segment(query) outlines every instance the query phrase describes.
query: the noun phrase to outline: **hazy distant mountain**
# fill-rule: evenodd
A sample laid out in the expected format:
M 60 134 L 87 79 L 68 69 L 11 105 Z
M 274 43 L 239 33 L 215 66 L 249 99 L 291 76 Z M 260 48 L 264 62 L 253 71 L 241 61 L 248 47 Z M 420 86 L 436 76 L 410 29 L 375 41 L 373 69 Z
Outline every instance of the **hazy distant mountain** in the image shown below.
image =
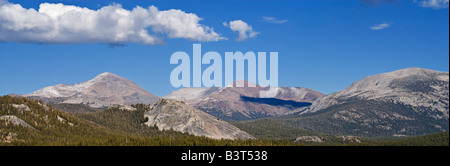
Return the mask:
M 256 139 L 247 133 L 242 131 L 238 128 L 224 121 L 218 119 L 202 111 L 187 105 L 183 102 L 178 101 L 169 99 L 160 99 L 155 105 L 151 106 L 150 110 L 144 113 L 144 116 L 149 119 L 145 124 L 149 126 L 157 126 L 159 130 L 168 130 L 172 129 L 179 132 L 188 133 L 197 136 L 203 136 L 218 139 Z
M 320 98 L 313 102 L 311 106 L 303 108 L 290 112 L 290 114 L 300 114 L 300 116 L 293 118 L 286 118 L 285 121 L 300 127 L 323 132 L 352 134 L 368 136 L 388 135 L 395 136 L 423 134 L 449 130 L 449 73 L 417 68 L 409 68 L 401 70 L 370 76 L 356 82 L 346 89 Z
M 223 88 L 214 87 L 208 88 L 184 88 L 174 92 L 163 98 L 173 99 L 183 101 L 189 105 L 202 110 L 212 115 L 223 119 L 234 120 L 243 120 L 267 117 L 280 115 L 288 111 L 307 106 L 317 98 L 324 95 L 312 89 L 292 87 L 279 87 L 274 93 L 277 95 L 273 98 L 260 98 L 259 95 L 260 91 L 269 89 L 258 86 L 254 87 L 247 87 L 247 84 L 253 84 L 245 81 L 244 82 L 245 87 L 235 87 L 235 82 Z
M 62 103 L 71 104 L 83 104 L 95 108 L 106 108 L 112 105 L 129 105 L 139 103 L 149 104 L 157 101 L 158 97 L 152 94 L 131 81 L 111 73 L 106 72 L 106 73 L 101 74 L 91 80 L 81 83 L 70 85 L 61 84 L 53 86 L 46 87 L 30 94 L 22 95 L 26 97 L 36 98 L 50 104 L 58 104 Z

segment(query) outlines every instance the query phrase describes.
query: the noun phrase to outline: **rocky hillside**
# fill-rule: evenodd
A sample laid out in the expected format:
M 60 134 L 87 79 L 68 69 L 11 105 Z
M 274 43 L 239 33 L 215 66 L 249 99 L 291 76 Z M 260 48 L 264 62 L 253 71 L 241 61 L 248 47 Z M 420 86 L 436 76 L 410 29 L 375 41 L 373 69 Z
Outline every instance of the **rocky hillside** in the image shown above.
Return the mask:
M 246 131 L 255 135 L 259 139 L 235 140 L 227 139 L 221 140 L 195 136 L 175 131 L 170 129 L 162 131 L 156 127 L 159 125 L 148 126 L 143 123 L 149 123 L 149 118 L 144 118 L 144 113 L 154 109 L 156 109 L 150 105 L 139 104 L 135 105 L 137 111 L 132 111 L 116 108 L 112 108 L 100 111 L 90 113 L 74 114 L 69 114 L 55 109 L 48 105 L 36 100 L 32 100 L 25 98 L 19 98 L 8 96 L 0 96 L 0 146 L 114 146 L 281 146 L 304 145 L 385 145 L 386 141 L 380 141 L 358 137 L 325 135 L 315 132 L 300 129 L 273 119 L 269 120 L 264 119 L 244 122 L 233 122 L 242 130 Z M 431 145 L 448 146 L 448 132 L 435 135 L 431 135 L 418 139 L 412 138 L 412 141 L 404 141 L 404 139 L 398 139 L 394 142 L 386 145 Z M 362 143 L 357 142 L 359 139 Z
M 75 133 L 82 132 L 88 136 L 98 131 L 94 127 L 82 122 L 82 121 L 75 117 L 64 112 L 59 111 L 39 101 L 26 99 L 27 98 L 18 98 L 7 96 L 0 97 L 0 143 L 18 142 L 29 143 L 30 140 L 42 140 L 49 139 L 49 137 L 58 138 L 69 137 L 73 139 L 80 137 L 73 137 L 65 131 L 69 131 Z
M 227 120 L 245 120 L 276 116 L 281 115 L 289 111 L 299 108 L 307 106 L 317 98 L 323 96 L 321 93 L 311 89 L 294 87 L 279 87 L 272 93 L 276 94 L 274 98 L 262 98 L 259 96 L 260 92 L 269 89 L 255 85 L 255 87 L 248 87 L 247 85 L 253 83 L 244 82 L 245 87 L 235 87 L 236 82 L 235 82 L 223 88 L 214 87 L 208 88 L 184 88 L 174 92 L 164 98 L 179 100 L 184 102 L 189 105 L 204 111 L 216 117 Z
M 61 84 L 53 86 L 46 87 L 30 94 L 24 95 L 22 96 L 41 100 L 49 104 L 81 104 L 95 108 L 107 108 L 112 106 L 110 105 L 122 105 L 127 106 L 132 104 L 141 103 L 148 104 L 156 102 L 159 98 L 152 94 L 131 81 L 111 73 L 106 72 L 97 76 L 93 79 L 82 83 L 70 85 Z
M 57 110 L 50 106 L 39 101 L 26 98 L 20 98 L 8 96 L 0 96 L 0 146 L 6 145 L 45 146 L 141 146 L 211 146 L 215 145 L 219 146 L 242 145 L 250 146 L 253 145 L 270 145 L 274 142 L 262 142 L 258 140 L 217 140 L 205 137 L 199 137 L 171 130 L 161 131 L 154 127 L 145 125 L 146 119 L 143 114 L 149 109 L 148 105 L 141 104 L 135 105 L 137 111 L 132 111 L 116 108 L 112 108 L 91 113 L 71 114 Z M 286 143 L 279 142 L 283 145 Z
M 215 139 L 256 139 L 247 133 L 242 131 L 236 127 L 224 121 L 218 119 L 202 111 L 187 105 L 183 102 L 174 100 L 166 99 L 160 99 L 155 105 L 151 106 L 149 111 L 145 112 L 145 117 L 149 119 L 145 124 L 149 126 L 156 126 L 160 130 L 173 130 L 191 134 L 197 136 L 204 136 L 209 137 Z
M 299 109 L 289 113 L 298 115 L 288 118 L 281 118 L 286 122 L 304 128 L 327 133 L 339 133 L 352 134 L 364 136 L 404 136 L 425 134 L 449 130 L 449 73 L 417 68 L 409 68 L 367 77 L 354 83 L 349 87 L 344 90 L 322 97 L 312 103 L 310 107 Z

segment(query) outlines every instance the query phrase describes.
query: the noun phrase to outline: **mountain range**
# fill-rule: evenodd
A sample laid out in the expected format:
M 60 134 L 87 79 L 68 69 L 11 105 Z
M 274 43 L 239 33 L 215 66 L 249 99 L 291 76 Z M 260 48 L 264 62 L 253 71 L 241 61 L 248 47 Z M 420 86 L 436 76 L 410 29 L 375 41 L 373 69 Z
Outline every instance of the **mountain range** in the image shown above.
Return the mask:
M 112 108 L 96 112 L 76 114 L 62 112 L 42 102 L 21 97 L 0 96 L 0 146 L 272 146 L 313 145 L 395 145 L 448 146 L 448 132 L 444 132 L 422 136 L 389 141 L 377 140 L 352 136 L 340 136 L 326 135 L 297 128 L 272 119 L 233 122 L 240 130 L 218 119 L 211 123 L 211 117 L 200 111 L 186 105 L 182 102 L 162 99 L 157 104 L 145 105 L 140 103 L 133 106 L 137 109 L 133 111 L 124 109 Z M 190 120 L 192 125 L 185 126 L 197 133 L 202 133 L 203 129 L 194 126 L 204 126 L 211 131 L 224 131 L 233 136 L 242 139 L 212 139 L 208 135 L 196 136 L 188 130 L 184 133 L 172 129 L 176 128 L 180 125 L 189 124 Z M 151 123 L 150 119 L 153 114 L 156 120 L 170 126 L 170 124 L 163 121 L 174 122 L 173 128 L 166 130 L 157 124 L 151 125 L 144 125 Z M 248 132 L 255 136 L 257 140 L 248 137 Z M 225 131 L 218 128 L 222 126 L 228 126 Z M 183 113 L 182 117 L 170 113 Z M 203 119 L 200 114 L 204 114 L 207 118 Z M 228 134 L 223 132 L 220 136 L 225 136 Z M 187 123 L 182 122 L 188 119 Z M 216 122 L 221 123 L 216 126 Z
M 259 92 L 269 88 L 256 85 L 253 87 L 235 87 L 237 81 L 225 87 L 221 88 L 214 87 L 210 88 L 184 88 L 173 92 L 163 98 L 183 101 L 189 105 L 206 112 L 216 117 L 227 120 L 245 120 L 277 116 L 281 115 L 289 111 L 308 106 L 317 98 L 323 96 L 321 93 L 311 89 L 295 87 L 282 87 L 276 88 L 275 98 L 259 98 Z M 113 107 L 123 108 L 133 110 L 130 105 L 139 103 L 148 104 L 155 103 L 159 98 L 128 79 L 123 78 L 112 73 L 107 72 L 101 74 L 90 80 L 81 83 L 70 85 L 62 84 L 46 87 L 26 95 L 21 96 L 40 100 L 64 111 L 69 112 L 96 112 L 83 106 L 88 106 L 92 108 L 103 109 Z M 252 84 L 246 81 L 243 81 L 245 85 Z
M 253 125 L 264 125 L 264 122 L 257 122 L 268 118 L 276 124 L 281 124 L 290 128 L 295 128 L 327 134 L 370 137 L 395 137 L 419 135 L 440 132 L 449 130 L 449 73 L 419 68 L 407 68 L 401 70 L 369 76 L 355 82 L 347 88 L 338 92 L 326 95 L 311 89 L 296 87 L 277 87 L 273 98 L 259 98 L 259 92 L 269 88 L 256 85 L 249 87 L 250 82 L 242 82 L 247 87 L 234 87 L 239 81 L 233 83 L 225 87 L 197 88 L 182 88 L 160 99 L 131 81 L 111 73 L 103 73 L 91 80 L 82 83 L 71 85 L 61 84 L 44 88 L 35 92 L 21 96 L 42 101 L 58 108 L 58 104 L 74 104 L 69 106 L 73 110 L 86 110 L 85 112 L 97 112 L 90 108 L 99 108 L 103 109 L 114 107 L 132 111 L 136 109 L 136 104 L 141 103 L 151 108 L 139 115 L 148 119 L 145 124 L 151 127 L 155 126 L 161 130 L 173 130 L 199 136 L 204 136 L 212 138 L 243 139 L 251 139 L 255 137 L 223 121 L 257 120 Z M 2 120 L 20 124 L 24 124 L 15 117 L 2 115 Z M 252 135 L 267 135 L 252 131 Z M 262 129 L 257 132 L 268 132 Z M 307 138 L 314 138 L 302 134 Z

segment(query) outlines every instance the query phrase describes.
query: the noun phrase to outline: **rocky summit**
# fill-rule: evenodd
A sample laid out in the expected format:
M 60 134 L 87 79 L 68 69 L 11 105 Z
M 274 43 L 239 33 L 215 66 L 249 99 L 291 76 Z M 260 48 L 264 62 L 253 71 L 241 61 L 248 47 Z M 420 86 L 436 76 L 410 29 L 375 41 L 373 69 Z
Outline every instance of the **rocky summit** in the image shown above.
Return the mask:
M 58 104 L 62 103 L 71 104 L 81 104 L 95 108 L 106 108 L 118 105 L 129 105 L 139 103 L 149 104 L 157 101 L 158 97 L 152 94 L 133 82 L 112 73 L 107 72 L 97 76 L 91 80 L 77 84 L 69 85 L 61 84 L 47 87 L 26 95 L 21 96 L 38 99 L 50 104 Z
M 144 116 L 149 120 L 145 124 L 149 126 L 156 126 L 160 130 L 173 130 L 198 136 L 203 136 L 215 139 L 256 139 L 249 134 L 230 124 L 224 121 L 214 117 L 202 111 L 187 105 L 183 102 L 169 99 L 160 99 L 157 103 L 151 106 L 149 111 L 145 112 Z
M 429 108 L 437 113 L 432 115 L 437 119 L 449 119 L 449 73 L 417 68 L 407 68 L 401 70 L 370 76 L 355 82 L 349 87 L 344 90 L 325 96 L 313 102 L 311 106 L 309 107 L 297 110 L 298 112 L 305 113 L 310 113 L 333 106 L 333 105 L 340 104 L 348 100 L 356 99 L 369 100 L 376 100 L 387 101 L 409 105 L 416 107 L 422 107 Z

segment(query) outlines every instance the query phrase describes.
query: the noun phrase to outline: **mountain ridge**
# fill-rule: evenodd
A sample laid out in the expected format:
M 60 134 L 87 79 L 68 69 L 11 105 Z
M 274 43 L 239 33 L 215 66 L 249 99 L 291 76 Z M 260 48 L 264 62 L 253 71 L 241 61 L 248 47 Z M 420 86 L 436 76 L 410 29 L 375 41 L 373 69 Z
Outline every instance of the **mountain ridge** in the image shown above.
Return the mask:
M 302 113 L 315 112 L 321 109 L 324 109 L 338 103 L 336 99 L 340 99 L 359 98 L 371 100 L 374 99 L 387 98 L 399 102 L 415 106 L 428 106 L 439 110 L 445 114 L 448 120 L 448 84 L 449 80 L 448 76 L 449 72 L 441 72 L 427 69 L 417 68 L 406 68 L 400 70 L 364 77 L 364 78 L 355 82 L 344 90 L 324 96 L 313 102 L 310 107 L 296 110 L 287 114 L 299 112 Z M 397 84 L 402 81 L 413 81 L 427 80 L 431 79 L 435 79 L 439 85 L 422 86 L 422 88 L 433 88 L 427 90 L 433 90 L 442 91 L 442 93 L 438 94 L 438 97 L 446 99 L 447 103 L 443 105 L 429 105 L 429 103 L 433 103 L 434 96 L 429 94 L 426 92 L 416 92 L 418 89 L 397 88 L 393 86 L 402 86 Z M 411 93 L 423 97 L 429 97 L 430 99 L 423 101 L 417 97 L 407 93 Z M 409 97 L 403 97 L 400 95 L 406 95 Z M 401 80 L 406 78 L 411 80 Z M 409 82 L 405 83 L 408 84 L 412 84 Z M 411 100 L 408 98 L 414 98 Z
M 116 104 L 128 106 L 129 105 L 139 103 L 149 104 L 157 101 L 158 97 L 152 94 L 133 82 L 129 80 L 109 72 L 105 72 L 90 80 L 80 83 L 67 85 L 65 84 L 61 84 L 45 87 L 29 94 L 23 95 L 21 96 L 39 99 L 51 104 L 58 104 L 62 103 L 71 104 L 83 104 L 95 108 L 108 108 Z
M 407 136 L 427 134 L 449 130 L 449 73 L 417 68 L 407 68 L 396 71 L 369 76 L 355 82 L 347 88 L 341 91 L 324 96 L 313 102 L 311 106 L 288 112 L 286 117 L 280 117 L 279 120 L 291 125 L 310 130 L 332 134 L 354 134 L 360 136 L 367 136 L 371 137 L 384 136 Z
M 163 98 L 179 100 L 184 102 L 189 105 L 204 111 L 214 116 L 227 120 L 247 120 L 281 115 L 286 112 L 301 107 L 305 106 L 324 94 L 311 89 L 299 87 L 282 87 L 272 88 L 276 90 L 271 92 L 275 94 L 273 98 L 262 98 L 259 96 L 261 91 L 269 90 L 269 87 L 262 87 L 246 81 L 236 81 L 225 87 L 214 87 L 208 88 L 204 87 L 198 88 L 183 88 L 173 92 Z M 239 82 L 245 85 L 252 84 L 256 87 L 238 87 L 234 86 Z M 268 99 L 274 99 L 269 102 L 264 102 Z

